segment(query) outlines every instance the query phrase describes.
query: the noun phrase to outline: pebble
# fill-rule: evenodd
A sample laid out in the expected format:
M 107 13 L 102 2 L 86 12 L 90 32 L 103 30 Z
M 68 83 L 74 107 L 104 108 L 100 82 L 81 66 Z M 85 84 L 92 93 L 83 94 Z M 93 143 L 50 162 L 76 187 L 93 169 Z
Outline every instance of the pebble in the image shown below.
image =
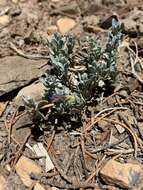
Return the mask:
M 122 188 L 133 189 L 140 188 L 138 187 L 143 187 L 143 169 L 141 165 L 140 164 L 126 163 L 121 163 L 116 161 L 112 159 L 113 160 L 109 160 L 100 171 L 100 174 L 102 178 L 105 182 L 106 184 L 115 185 L 116 185 Z
M 4 15 L 0 16 L 0 26 L 7 26 L 8 25 L 10 21 L 10 17 L 7 15 Z
M 57 22 L 57 26 L 59 30 L 60 33 L 64 34 L 68 32 L 76 26 L 76 22 L 72 19 L 67 17 L 62 17 L 64 18 L 60 18 Z

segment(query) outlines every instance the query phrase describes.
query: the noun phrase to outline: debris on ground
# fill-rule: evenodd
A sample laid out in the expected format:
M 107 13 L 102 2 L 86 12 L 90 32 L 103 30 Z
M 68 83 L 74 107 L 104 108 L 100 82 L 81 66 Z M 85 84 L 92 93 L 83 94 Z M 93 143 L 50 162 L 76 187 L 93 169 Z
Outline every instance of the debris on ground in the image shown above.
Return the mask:
M 143 186 L 143 91 L 143 0 L 130 1 L 96 0 L 89 1 L 79 0 L 51 0 L 47 1 L 41 0 L 0 0 L 0 190 L 86 190 L 113 190 L 130 189 L 141 190 Z M 110 79 L 115 79 L 109 84 Z

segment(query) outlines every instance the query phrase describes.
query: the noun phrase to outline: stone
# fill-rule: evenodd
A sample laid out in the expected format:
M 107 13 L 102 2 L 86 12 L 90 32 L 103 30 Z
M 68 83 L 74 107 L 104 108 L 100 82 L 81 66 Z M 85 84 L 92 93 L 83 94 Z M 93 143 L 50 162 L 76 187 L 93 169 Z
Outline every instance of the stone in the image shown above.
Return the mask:
M 52 0 L 50 1 L 56 3 L 60 1 L 61 0 Z
M 0 96 L 1 96 L 12 91 L 24 86 L 28 84 L 32 81 L 40 77 L 49 67 L 46 63 L 47 63 L 47 60 L 32 60 L 28 59 L 18 56 L 6 56 L 8 57 L 1 58 L 0 61 Z
M 37 182 L 35 185 L 33 190 L 45 190 L 45 189 L 41 184 Z
M 1 175 L 0 176 L 0 190 L 6 190 L 7 188 L 7 183 L 5 178 Z
M 3 26 L 7 26 L 9 24 L 10 20 L 10 19 L 9 15 L 3 15 L 1 16 L 0 17 L 0 27 Z
M 122 134 L 125 130 L 126 129 L 121 126 L 122 125 L 116 124 L 115 126 L 119 133 Z
M 39 83 L 32 83 L 32 84 L 21 89 L 15 98 L 14 101 L 16 104 L 21 105 L 23 101 L 23 97 L 22 99 L 23 95 L 24 97 L 29 96 L 36 102 L 40 101 L 41 99 L 42 101 L 42 95 L 44 94 L 44 90 L 45 88 L 42 82 L 37 82 Z
M 23 114 L 19 117 L 18 118 L 14 124 L 12 128 L 12 136 L 19 144 L 23 144 L 26 136 L 29 134 L 31 130 L 29 126 L 32 126 L 33 122 L 31 118 L 29 113 L 25 113 Z
M 48 27 L 47 30 L 48 35 L 51 35 L 59 31 L 58 30 L 58 29 L 56 25 L 52 25 Z
M 20 0 L 12 0 L 13 3 L 17 4 L 19 1 Z
M 142 34 L 143 30 L 143 21 L 142 17 L 143 19 L 143 14 L 142 10 L 137 10 L 139 9 L 135 8 L 131 11 L 130 11 L 129 15 L 124 19 L 121 20 L 122 23 L 124 23 L 125 29 L 125 31 L 130 32 L 128 33 L 133 32 L 137 32 L 135 33 L 141 32 Z
M 28 158 L 24 156 L 21 156 L 21 157 L 17 163 L 15 167 L 17 173 L 21 179 L 23 183 L 26 187 L 30 187 L 33 183 L 35 181 L 31 179 L 30 176 L 31 173 L 37 175 L 35 174 L 40 174 L 42 172 L 42 168 L 35 162 Z
M 98 26 L 98 25 L 100 21 L 100 17 L 98 16 L 93 15 L 89 16 L 86 16 L 83 21 L 83 24 L 87 26 Z
M 105 182 L 106 183 L 111 185 L 113 184 L 123 188 L 131 189 L 135 189 L 139 187 L 143 187 L 143 173 L 142 166 L 139 164 L 125 163 L 121 163 L 114 160 L 109 160 L 100 171 L 100 174 L 102 178 Z
M 40 157 L 41 156 L 46 157 L 45 162 L 45 172 L 48 172 L 54 169 L 54 165 L 51 159 L 50 158 L 50 157 L 47 151 L 44 147 L 42 143 L 38 143 L 33 146 L 34 151 L 36 154 L 36 155 Z M 44 160 L 42 159 L 39 160 L 42 162 L 44 162 Z
M 4 6 L 8 3 L 7 2 L 6 0 L 0 0 L 0 6 Z
M 57 22 L 57 26 L 59 30 L 60 33 L 64 34 L 68 32 L 76 26 L 76 22 L 72 19 L 67 17 L 62 17 L 64 18 L 60 18 Z

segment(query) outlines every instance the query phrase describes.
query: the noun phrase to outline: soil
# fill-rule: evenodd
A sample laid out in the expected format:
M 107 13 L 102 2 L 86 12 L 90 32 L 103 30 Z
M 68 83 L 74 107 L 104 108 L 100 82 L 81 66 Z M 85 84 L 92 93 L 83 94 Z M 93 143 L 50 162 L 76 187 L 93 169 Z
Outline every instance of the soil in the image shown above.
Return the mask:
M 115 182 L 110 184 L 102 179 L 100 172 L 103 165 L 109 160 L 113 158 L 122 163 L 134 163 L 143 164 L 143 0 L 71 0 L 0 0 L 0 100 L 0 174 L 6 178 L 6 188 L 9 190 L 37 189 L 33 186 L 27 188 L 14 168 L 20 157 L 23 155 L 33 160 L 44 168 L 45 166 L 28 147 L 40 142 L 43 144 L 55 166 L 54 170 L 33 176 L 32 177 L 46 189 L 52 189 L 54 187 L 60 189 L 105 189 L 109 190 L 114 189 L 125 189 Z M 46 43 L 49 27 L 57 25 L 57 21 L 64 16 L 74 20 L 76 25 L 68 31 L 74 34 L 78 39 L 88 35 L 98 36 L 97 35 L 107 36 L 107 32 L 110 30 L 112 18 L 118 19 L 124 23 L 124 46 L 120 48 L 120 52 L 118 61 L 119 79 L 116 83 L 113 91 L 108 92 L 99 98 L 99 103 L 88 108 L 89 114 L 83 113 L 84 125 L 74 122 L 73 127 L 66 121 L 64 121 L 64 126 L 59 126 L 55 123 L 52 127 L 43 122 L 33 121 L 30 114 L 22 103 L 16 103 L 15 98 L 21 89 L 38 81 L 40 75 L 49 69 L 48 60 L 48 53 Z M 137 57 L 137 62 L 135 66 L 135 73 L 131 66 L 128 52 L 129 48 L 133 55 Z M 142 189 L 143 183 L 137 188 Z M 121 127 L 122 124 L 128 127 Z

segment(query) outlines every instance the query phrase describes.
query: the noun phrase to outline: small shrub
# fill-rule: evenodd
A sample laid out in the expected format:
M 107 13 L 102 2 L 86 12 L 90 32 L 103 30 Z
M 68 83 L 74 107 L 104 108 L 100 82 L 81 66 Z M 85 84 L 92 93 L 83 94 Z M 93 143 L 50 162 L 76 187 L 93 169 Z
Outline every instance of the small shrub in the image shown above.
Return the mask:
M 100 40 L 92 38 L 87 38 L 86 41 L 87 46 L 81 50 L 80 54 L 82 58 L 80 59 L 80 63 L 76 64 L 74 60 L 75 56 L 78 52 L 77 51 L 75 55 L 75 48 L 74 50 L 76 40 L 71 34 L 63 35 L 56 33 L 49 38 L 48 41 L 49 53 L 50 61 L 53 67 L 49 73 L 48 71 L 39 79 L 42 81 L 46 88 L 43 99 L 48 101 L 49 103 L 53 103 L 54 105 L 51 109 L 51 114 L 57 114 L 69 113 L 75 109 L 82 110 L 83 107 L 95 97 L 100 96 L 99 92 L 103 92 L 112 85 L 115 81 L 118 73 L 117 68 L 117 64 L 118 48 L 120 43 L 122 39 L 122 26 L 118 21 L 113 20 L 112 24 L 112 28 L 108 36 L 107 42 L 104 47 L 100 44 Z

